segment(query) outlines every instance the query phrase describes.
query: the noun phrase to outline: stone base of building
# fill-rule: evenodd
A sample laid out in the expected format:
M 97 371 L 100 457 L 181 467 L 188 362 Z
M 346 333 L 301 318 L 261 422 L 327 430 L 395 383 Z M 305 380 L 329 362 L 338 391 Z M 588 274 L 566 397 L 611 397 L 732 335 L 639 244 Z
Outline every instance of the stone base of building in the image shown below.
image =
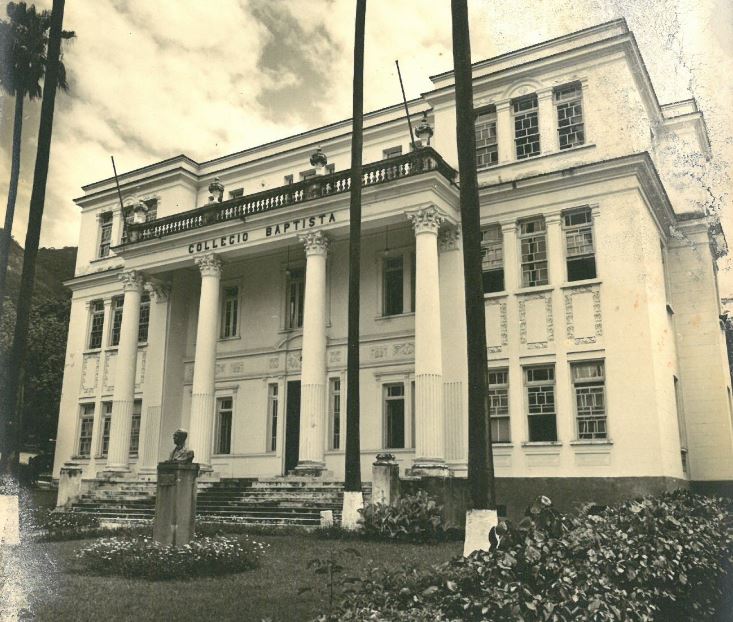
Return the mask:
M 429 477 L 444 478 L 453 476 L 453 472 L 444 461 L 420 460 L 416 460 L 411 468 L 407 469 L 405 473 L 407 477 Z
M 577 512 L 584 504 L 610 505 L 646 495 L 654 495 L 681 488 L 690 489 L 690 483 L 686 480 L 664 477 L 579 478 L 575 477 L 559 478 L 496 478 L 497 511 L 500 518 L 508 518 L 514 521 L 521 520 L 527 507 L 541 494 L 551 499 L 555 508 L 564 513 Z M 436 498 L 443 507 L 443 520 L 449 528 L 464 529 L 466 513 L 470 503 L 470 494 L 467 479 L 455 477 L 449 478 L 421 477 L 401 479 L 401 493 L 405 495 L 424 490 Z M 728 482 L 730 490 L 733 494 L 733 482 Z
M 733 480 L 713 480 L 709 481 L 694 481 L 690 482 L 690 489 L 694 492 L 700 494 L 722 496 L 728 498 L 733 498 Z

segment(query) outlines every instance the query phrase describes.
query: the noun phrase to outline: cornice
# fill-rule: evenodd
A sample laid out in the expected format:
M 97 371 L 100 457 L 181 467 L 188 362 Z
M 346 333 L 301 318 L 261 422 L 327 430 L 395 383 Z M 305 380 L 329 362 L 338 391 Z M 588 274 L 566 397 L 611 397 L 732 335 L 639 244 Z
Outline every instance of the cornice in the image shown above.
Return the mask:
M 106 270 L 78 275 L 70 279 L 63 281 L 62 284 L 73 292 L 79 290 L 104 284 L 113 284 L 117 287 L 119 275 L 123 272 L 123 266 L 118 266 Z

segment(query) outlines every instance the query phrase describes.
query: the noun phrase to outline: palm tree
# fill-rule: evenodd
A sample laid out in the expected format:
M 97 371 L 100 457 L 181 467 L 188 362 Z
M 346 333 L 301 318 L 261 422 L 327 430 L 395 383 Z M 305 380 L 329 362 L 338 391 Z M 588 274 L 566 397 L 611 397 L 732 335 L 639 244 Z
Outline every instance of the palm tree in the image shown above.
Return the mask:
M 64 0 L 54 0 L 49 22 L 49 32 L 47 56 L 44 60 L 46 73 L 44 83 L 35 167 L 31 197 L 29 219 L 24 248 L 23 265 L 18 302 L 17 314 L 7 384 L 2 400 L 4 418 L 0 430 L 3 434 L 2 443 L 2 464 L 5 469 L 17 470 L 21 423 L 18 396 L 23 376 L 37 253 L 39 244 L 49 164 L 56 90 L 58 85 L 65 76 L 60 58 L 61 39 L 75 34 L 62 31 Z
M 468 473 L 472 510 L 495 509 L 495 492 L 492 447 L 488 422 L 488 379 L 484 301 L 482 283 L 478 186 L 475 156 L 475 127 L 473 105 L 472 74 L 467 2 L 463 0 L 451 0 L 457 131 L 457 144 L 460 180 L 460 204 L 463 245 L 467 332 L 471 337 L 467 344 L 469 393 L 468 400 Z
M 6 215 L 0 239 L 0 319 L 2 315 L 2 302 L 4 298 L 6 277 L 20 168 L 21 143 L 24 101 L 27 96 L 30 100 L 40 98 L 42 93 L 41 82 L 47 67 L 47 59 L 46 55 L 51 16 L 49 11 L 38 12 L 33 4 L 28 8 L 25 2 L 10 2 L 7 6 L 8 21 L 0 21 L 0 87 L 7 95 L 15 98 L 11 166 Z M 64 65 L 60 63 L 58 79 L 58 86 L 67 92 L 68 87 Z M 62 32 L 62 38 L 69 39 L 75 36 L 73 32 Z
M 355 28 L 354 57 L 350 204 L 349 283 L 347 358 L 347 413 L 345 463 L 344 514 L 341 523 L 348 527 L 355 527 L 354 508 L 346 506 L 357 496 L 351 493 L 361 494 L 360 449 L 360 413 L 359 394 L 360 390 L 359 375 L 360 369 L 359 346 L 360 295 L 361 192 L 362 182 L 364 38 L 365 24 L 366 0 L 357 0 Z

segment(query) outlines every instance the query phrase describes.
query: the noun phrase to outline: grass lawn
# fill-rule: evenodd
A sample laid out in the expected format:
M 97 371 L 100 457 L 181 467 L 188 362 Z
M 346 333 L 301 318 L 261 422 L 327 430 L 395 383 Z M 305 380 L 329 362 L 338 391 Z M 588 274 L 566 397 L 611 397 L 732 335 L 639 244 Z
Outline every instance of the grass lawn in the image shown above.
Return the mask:
M 311 536 L 273 535 L 252 537 L 271 546 L 259 569 L 218 578 L 156 582 L 84 575 L 74 571 L 74 551 L 87 541 L 25 544 L 25 559 L 32 562 L 35 581 L 31 582 L 29 598 L 34 620 L 60 622 L 69 621 L 166 620 L 202 622 L 212 620 L 295 622 L 310 620 L 327 608 L 327 590 L 322 575 L 316 576 L 307 567 L 308 561 L 317 557 L 322 558 L 347 548 L 357 549 L 362 557 L 345 556 L 350 569 L 345 576 L 354 576 L 373 566 L 394 567 L 405 564 L 415 567 L 424 567 L 445 561 L 461 552 L 463 542 L 450 542 L 432 545 L 391 544 L 357 541 L 321 540 Z M 313 590 L 298 596 L 298 589 L 309 585 Z

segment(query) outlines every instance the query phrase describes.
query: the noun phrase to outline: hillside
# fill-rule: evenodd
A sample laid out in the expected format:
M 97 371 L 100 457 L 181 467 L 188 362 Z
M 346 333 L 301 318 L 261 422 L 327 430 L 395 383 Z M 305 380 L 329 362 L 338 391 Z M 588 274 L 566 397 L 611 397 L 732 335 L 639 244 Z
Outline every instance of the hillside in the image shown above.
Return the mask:
M 74 275 L 77 247 L 64 247 L 62 248 L 39 248 L 36 266 L 34 298 L 58 298 L 65 299 L 70 297 L 70 292 L 61 283 Z M 23 248 L 12 238 L 9 258 L 6 295 L 15 303 L 17 299 L 22 269 Z

